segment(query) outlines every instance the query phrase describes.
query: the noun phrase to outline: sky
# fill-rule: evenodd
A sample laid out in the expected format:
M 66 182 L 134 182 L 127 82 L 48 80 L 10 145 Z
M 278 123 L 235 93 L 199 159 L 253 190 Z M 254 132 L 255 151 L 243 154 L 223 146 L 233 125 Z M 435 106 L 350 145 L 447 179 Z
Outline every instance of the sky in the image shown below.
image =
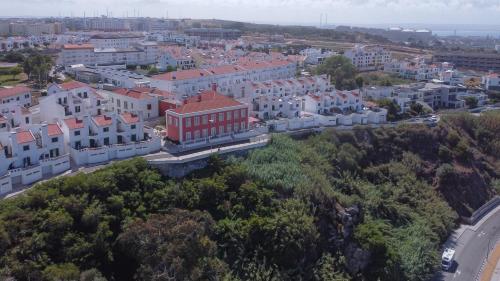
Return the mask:
M 290 24 L 319 25 L 320 17 L 327 18 L 329 24 L 352 24 L 365 25 L 380 24 L 384 25 L 411 24 L 481 24 L 500 25 L 500 0 L 16 0 L 0 0 L 0 16 L 5 17 L 28 16 L 78 16 L 111 15 L 115 17 L 134 16 L 134 15 L 155 17 L 219 19 L 236 20 L 257 23 Z

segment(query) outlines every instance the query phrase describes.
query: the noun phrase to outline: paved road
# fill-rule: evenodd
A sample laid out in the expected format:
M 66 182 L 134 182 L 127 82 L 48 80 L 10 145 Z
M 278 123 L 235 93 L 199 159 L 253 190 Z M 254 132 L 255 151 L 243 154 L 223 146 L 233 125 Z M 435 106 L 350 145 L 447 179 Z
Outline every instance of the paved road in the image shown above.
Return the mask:
M 487 254 L 493 249 L 500 238 L 500 207 L 497 207 L 474 226 L 463 226 L 455 232 L 453 237 L 446 243 L 445 247 L 454 247 L 456 250 L 455 259 L 456 263 L 450 272 L 440 272 L 431 280 L 436 281 L 475 281 L 487 257 Z

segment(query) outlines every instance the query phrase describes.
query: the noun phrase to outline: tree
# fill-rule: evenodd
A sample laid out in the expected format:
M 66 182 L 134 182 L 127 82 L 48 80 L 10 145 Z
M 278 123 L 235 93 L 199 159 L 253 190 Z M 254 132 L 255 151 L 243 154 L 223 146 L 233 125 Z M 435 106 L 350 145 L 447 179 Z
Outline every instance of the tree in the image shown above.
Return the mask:
M 149 68 L 148 73 L 150 75 L 155 75 L 159 73 L 159 70 L 154 66 L 153 66 Z
M 358 88 L 362 88 L 364 84 L 364 78 L 361 76 L 357 76 L 355 80 L 356 84 Z
M 468 107 L 468 108 L 472 109 L 477 107 L 478 103 L 478 102 L 477 98 L 473 97 L 469 96 L 471 97 L 465 97 L 465 103 Z
M 380 107 L 388 109 L 387 120 L 391 121 L 395 121 L 398 119 L 399 115 L 399 113 L 401 110 L 398 104 L 396 104 L 393 100 L 387 99 L 380 99 L 382 100 L 378 100 L 377 102 Z
M 129 224 L 125 231 L 118 238 L 119 245 L 127 255 L 136 260 L 139 266 L 136 275 L 136 279 L 141 280 L 186 280 L 215 280 L 220 279 L 226 270 L 224 263 L 215 257 L 216 243 L 210 239 L 211 232 L 214 222 L 210 215 L 199 211 L 191 212 L 184 210 L 174 209 L 164 215 L 153 215 L 147 220 L 138 220 Z
M 423 113 L 424 111 L 423 106 L 422 104 L 417 102 L 414 102 L 410 104 L 410 110 L 414 112 L 417 115 L 419 115 Z
M 36 53 L 31 55 L 25 60 L 23 64 L 23 68 L 24 72 L 28 75 L 29 79 L 34 79 L 37 83 L 39 87 L 40 87 L 46 84 L 48 80 L 48 76 L 51 69 L 53 65 L 53 62 L 50 56 L 44 55 L 38 54 L 40 53 Z
M 326 59 L 324 63 L 317 68 L 317 73 L 322 74 L 326 74 L 330 76 L 337 89 L 342 90 L 352 90 L 356 87 L 356 83 L 355 78 L 357 71 L 355 67 L 350 60 L 343 56 L 333 56 Z

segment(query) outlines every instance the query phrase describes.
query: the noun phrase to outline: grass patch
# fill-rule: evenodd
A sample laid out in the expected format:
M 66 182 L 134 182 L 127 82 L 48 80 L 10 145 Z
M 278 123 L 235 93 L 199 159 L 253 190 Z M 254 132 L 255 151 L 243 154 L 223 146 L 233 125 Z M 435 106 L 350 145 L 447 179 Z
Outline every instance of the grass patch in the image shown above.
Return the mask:
M 385 86 L 405 84 L 415 83 L 416 81 L 408 79 L 404 79 L 399 77 L 395 75 L 389 74 L 379 71 L 375 72 L 367 72 L 358 74 L 358 76 L 363 78 L 364 84 L 364 86 Z
M 0 86 L 14 86 L 20 83 L 26 82 L 27 78 L 26 74 L 22 73 L 23 74 L 20 74 L 15 77 L 13 77 L 13 75 L 7 74 L 3 75 L 0 75 Z

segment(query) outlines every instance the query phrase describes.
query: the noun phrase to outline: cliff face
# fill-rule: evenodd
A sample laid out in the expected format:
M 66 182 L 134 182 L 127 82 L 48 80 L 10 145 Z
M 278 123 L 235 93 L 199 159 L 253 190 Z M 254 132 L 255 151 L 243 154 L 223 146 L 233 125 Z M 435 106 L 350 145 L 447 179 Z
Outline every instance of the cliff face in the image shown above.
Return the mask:
M 498 155 L 498 144 L 500 136 L 500 114 L 493 112 L 490 116 L 474 117 L 467 115 L 445 116 L 442 122 L 434 128 L 429 128 L 425 126 L 403 126 L 394 129 L 374 130 L 359 130 L 352 134 L 338 133 L 338 137 L 341 142 L 346 141 L 365 151 L 365 156 L 362 161 L 363 168 L 386 163 L 402 158 L 405 152 L 410 152 L 418 156 L 422 161 L 422 168 L 416 172 L 418 178 L 431 184 L 460 216 L 469 216 L 475 210 L 492 198 L 496 193 L 494 186 L 495 180 L 500 177 L 500 165 Z

